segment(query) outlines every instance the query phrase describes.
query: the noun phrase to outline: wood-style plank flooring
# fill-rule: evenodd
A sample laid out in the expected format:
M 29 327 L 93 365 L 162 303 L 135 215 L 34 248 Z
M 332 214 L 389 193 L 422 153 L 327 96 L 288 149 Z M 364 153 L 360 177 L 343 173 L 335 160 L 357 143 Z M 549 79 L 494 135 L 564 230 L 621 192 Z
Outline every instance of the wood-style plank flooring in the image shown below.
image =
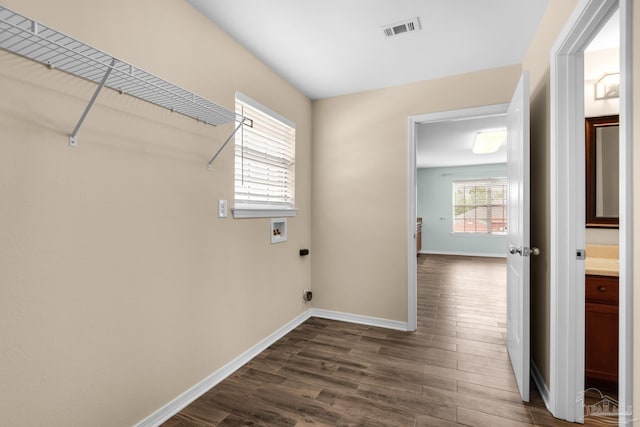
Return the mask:
M 532 402 L 527 404 L 521 403 L 505 346 L 506 324 L 506 267 L 503 259 L 421 255 L 418 260 L 418 332 L 409 333 L 315 318 L 308 320 L 164 424 L 168 427 L 237 426 L 246 425 L 271 426 L 510 426 L 576 426 L 554 419 L 547 411 L 537 391 L 532 386 Z

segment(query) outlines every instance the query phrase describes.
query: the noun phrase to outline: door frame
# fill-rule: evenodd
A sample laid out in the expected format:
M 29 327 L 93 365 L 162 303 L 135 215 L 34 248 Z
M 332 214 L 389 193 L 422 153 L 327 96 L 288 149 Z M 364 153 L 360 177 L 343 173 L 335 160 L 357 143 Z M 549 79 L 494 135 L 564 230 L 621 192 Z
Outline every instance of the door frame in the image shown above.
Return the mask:
M 584 186 L 584 90 L 583 75 L 583 49 L 616 9 L 620 10 L 621 37 L 620 44 L 620 185 L 619 298 L 619 408 L 630 408 L 632 403 L 632 262 L 632 223 L 633 219 L 631 103 L 632 99 L 631 74 L 632 59 L 631 52 L 631 0 L 582 0 L 577 6 L 551 50 L 550 79 L 551 138 L 550 145 L 551 175 L 550 262 L 550 368 L 548 408 L 554 416 L 571 421 L 583 422 L 583 407 L 579 399 L 584 389 L 584 286 L 579 286 L 579 277 L 584 275 L 584 262 L 576 259 L 576 249 L 584 249 L 584 221 L 575 222 L 576 215 L 584 214 L 584 191 L 577 191 Z M 620 417 L 620 425 L 627 425 L 624 417 Z
M 445 111 L 409 116 L 408 122 L 408 202 L 407 229 L 409 234 L 407 250 L 408 256 L 408 284 L 407 329 L 414 332 L 417 327 L 417 258 L 414 254 L 416 250 L 417 200 L 417 185 L 416 181 L 417 167 L 416 159 L 417 139 L 417 125 L 453 120 L 459 120 L 506 115 L 509 103 L 503 103 L 484 106 Z

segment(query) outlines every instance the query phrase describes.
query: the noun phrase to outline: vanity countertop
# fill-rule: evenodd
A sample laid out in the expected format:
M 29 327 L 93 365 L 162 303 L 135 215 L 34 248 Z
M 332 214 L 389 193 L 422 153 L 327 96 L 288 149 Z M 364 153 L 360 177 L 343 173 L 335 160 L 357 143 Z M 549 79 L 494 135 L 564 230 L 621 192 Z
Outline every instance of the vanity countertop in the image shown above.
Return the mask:
M 619 277 L 618 246 L 614 245 L 587 245 L 586 251 L 585 270 L 586 274 L 594 275 Z

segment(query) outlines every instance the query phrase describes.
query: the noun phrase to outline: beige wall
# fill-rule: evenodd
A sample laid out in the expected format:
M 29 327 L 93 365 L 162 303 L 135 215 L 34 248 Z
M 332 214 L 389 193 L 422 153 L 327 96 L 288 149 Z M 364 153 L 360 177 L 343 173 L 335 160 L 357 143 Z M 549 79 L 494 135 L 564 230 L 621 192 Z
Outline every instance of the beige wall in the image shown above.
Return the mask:
M 413 115 L 509 102 L 521 72 L 520 65 L 502 68 L 316 101 L 313 105 L 313 189 L 312 200 L 314 216 L 312 226 L 315 253 L 312 268 L 314 307 L 407 322 L 407 246 L 408 117 Z
M 296 196 L 300 214 L 289 222 L 289 242 L 270 246 L 266 219 L 250 220 L 216 219 L 216 199 L 233 199 L 233 154 L 228 148 L 209 173 L 204 164 L 231 130 L 230 124 L 215 129 L 133 99 L 104 91 L 81 131 L 79 148 L 68 148 L 67 138 L 95 86 L 0 51 L 0 338 L 0 425 L 131 425 L 157 409 L 305 310 L 299 294 L 313 282 L 315 307 L 406 321 L 407 116 L 507 102 L 520 74 L 520 65 L 318 101 L 313 104 L 313 151 L 311 145 L 311 103 L 185 3 L 173 0 L 151 1 L 5 0 L 2 4 L 85 41 L 230 108 L 236 88 L 297 123 Z M 552 0 L 523 64 L 531 76 L 532 170 L 539 174 L 533 190 L 532 243 L 549 254 L 549 50 L 578 0 Z M 532 354 L 548 382 L 548 296 L 549 256 L 533 261 Z M 640 275 L 640 201 L 635 200 L 635 276 Z M 640 358 L 635 357 L 635 407 L 640 407 Z M 640 319 L 634 318 L 635 353 L 640 353 Z M 298 258 L 297 249 L 310 246 L 313 231 L 312 257 Z M 635 32 L 635 70 L 640 68 L 640 42 Z M 640 99 L 640 79 L 635 72 L 634 101 Z M 635 141 L 640 124 L 640 109 L 634 109 Z M 640 173 L 640 150 L 635 150 L 634 173 Z M 634 8 L 634 28 L 640 28 L 640 8 Z M 640 308 L 640 292 L 635 293 L 634 306 Z
M 540 371 L 546 383 L 549 384 L 550 351 L 549 312 L 550 289 L 549 285 L 550 275 L 550 148 L 550 76 L 549 72 L 551 48 L 576 5 L 578 0 L 551 0 L 523 61 L 523 69 L 530 72 L 530 112 L 531 134 L 531 174 L 536 178 L 531 180 L 531 244 L 541 249 L 541 256 L 531 258 L 531 347 L 532 359 Z
M 269 219 L 233 220 L 216 218 L 217 199 L 233 200 L 233 148 L 229 147 L 208 172 L 205 164 L 231 131 L 231 124 L 214 128 L 109 90 L 103 91 L 79 134 L 79 148 L 68 147 L 68 136 L 96 86 L 5 52 L 0 52 L 0 358 L 0 424 L 10 426 L 122 426 L 134 424 L 174 398 L 304 311 L 301 294 L 310 284 L 310 257 L 300 258 L 297 249 L 310 246 L 311 130 L 311 102 L 243 49 L 183 1 L 159 1 L 5 0 L 3 4 L 232 109 L 236 88 L 297 123 L 296 195 L 299 215 L 289 220 L 288 243 L 269 244 Z
M 549 177 L 550 100 L 549 89 L 549 65 L 550 51 L 552 46 L 576 5 L 578 1 L 551 0 L 542 22 L 539 27 L 523 63 L 523 68 L 531 73 L 531 171 L 538 174 L 536 181 L 532 179 L 532 244 L 541 248 L 541 257 L 532 258 L 532 357 L 543 375 L 545 381 L 549 384 L 549 262 L 549 200 L 550 196 Z M 636 287 L 640 273 L 640 205 L 638 198 L 634 198 L 634 287 Z M 634 292 L 634 355 L 640 353 L 640 318 L 637 314 L 640 310 L 639 292 Z M 634 356 L 634 407 L 640 408 L 640 358 Z M 640 69 L 640 36 L 638 31 L 634 31 L 633 38 L 634 60 L 634 70 Z M 634 130 L 634 146 L 639 142 L 638 129 L 640 129 L 640 109 L 634 108 L 633 126 Z M 634 71 L 634 89 L 633 104 L 637 106 L 640 99 L 640 79 L 638 73 Z M 639 184 L 640 156 L 635 149 L 634 164 L 634 184 Z M 640 28 L 640 9 L 635 7 L 632 28 Z

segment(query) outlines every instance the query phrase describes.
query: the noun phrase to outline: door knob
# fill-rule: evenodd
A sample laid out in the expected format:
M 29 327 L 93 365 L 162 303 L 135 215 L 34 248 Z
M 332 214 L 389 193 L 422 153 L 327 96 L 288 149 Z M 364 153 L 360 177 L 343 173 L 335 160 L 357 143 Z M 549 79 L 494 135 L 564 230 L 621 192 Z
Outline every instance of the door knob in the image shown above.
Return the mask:
M 515 254 L 519 254 L 523 256 L 536 256 L 540 254 L 540 250 L 536 247 L 526 248 L 519 248 L 514 246 L 510 246 L 509 249 L 509 253 L 515 255 Z

